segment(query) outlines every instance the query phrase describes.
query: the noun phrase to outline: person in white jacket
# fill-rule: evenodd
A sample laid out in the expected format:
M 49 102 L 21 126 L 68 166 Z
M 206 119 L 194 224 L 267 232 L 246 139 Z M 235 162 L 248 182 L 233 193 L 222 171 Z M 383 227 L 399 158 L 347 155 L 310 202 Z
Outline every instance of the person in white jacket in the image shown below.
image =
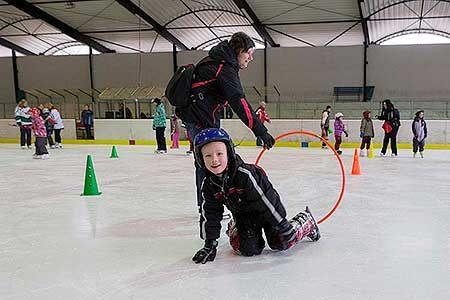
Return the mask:
M 64 128 L 64 125 L 59 112 L 54 105 L 50 102 L 45 105 L 50 111 L 50 117 L 54 120 L 54 124 L 53 129 L 55 133 L 55 148 L 62 148 L 61 135 L 61 130 L 65 129 Z

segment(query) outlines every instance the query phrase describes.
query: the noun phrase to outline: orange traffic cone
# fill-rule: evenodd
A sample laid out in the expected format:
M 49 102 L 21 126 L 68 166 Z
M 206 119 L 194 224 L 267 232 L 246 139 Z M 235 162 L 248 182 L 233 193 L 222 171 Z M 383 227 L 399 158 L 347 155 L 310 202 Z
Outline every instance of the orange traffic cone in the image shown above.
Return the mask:
M 357 151 L 357 149 L 354 150 L 354 155 L 352 169 L 351 175 L 361 175 L 360 167 L 359 163 L 359 159 Z

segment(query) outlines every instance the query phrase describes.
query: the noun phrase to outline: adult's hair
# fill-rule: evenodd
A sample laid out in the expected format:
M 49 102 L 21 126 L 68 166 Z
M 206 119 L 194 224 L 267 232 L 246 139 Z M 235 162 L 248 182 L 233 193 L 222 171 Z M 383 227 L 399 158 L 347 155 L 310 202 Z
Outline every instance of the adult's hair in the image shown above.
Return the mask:
M 386 99 L 382 102 L 385 103 L 386 103 L 386 109 L 388 110 L 392 110 L 394 109 L 394 105 L 392 103 L 390 99 Z
M 152 101 L 152 102 L 157 104 L 157 105 L 161 104 L 161 99 L 157 98 L 154 98 Z
M 326 105 L 326 110 L 331 109 L 331 106 L 329 104 L 327 107 Z
M 242 32 L 238 32 L 233 34 L 229 42 L 229 46 L 235 51 L 236 55 L 237 55 L 243 52 L 247 52 L 250 48 L 254 48 L 255 44 L 251 37 L 246 34 L 246 33 Z

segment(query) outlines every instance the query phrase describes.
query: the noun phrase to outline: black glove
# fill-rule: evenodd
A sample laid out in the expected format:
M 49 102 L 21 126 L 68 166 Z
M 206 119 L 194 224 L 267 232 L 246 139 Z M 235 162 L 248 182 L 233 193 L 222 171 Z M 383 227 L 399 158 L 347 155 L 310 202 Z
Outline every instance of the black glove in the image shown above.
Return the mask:
M 279 233 L 280 241 L 282 246 L 282 250 L 284 250 L 288 249 L 288 247 L 289 243 L 295 240 L 296 236 L 296 232 L 290 222 L 289 222 L 285 219 L 282 220 L 276 227 Z
M 196 264 L 200 263 L 204 264 L 209 261 L 214 261 L 214 260 L 216 256 L 218 242 L 215 240 L 206 240 L 205 243 L 204 247 L 198 251 L 197 252 L 192 259 Z
M 348 133 L 345 131 L 344 133 L 346 137 L 348 137 Z
M 264 147 L 268 149 L 272 148 L 275 143 L 275 139 L 267 132 L 261 136 L 259 137 L 263 140 L 264 144 Z

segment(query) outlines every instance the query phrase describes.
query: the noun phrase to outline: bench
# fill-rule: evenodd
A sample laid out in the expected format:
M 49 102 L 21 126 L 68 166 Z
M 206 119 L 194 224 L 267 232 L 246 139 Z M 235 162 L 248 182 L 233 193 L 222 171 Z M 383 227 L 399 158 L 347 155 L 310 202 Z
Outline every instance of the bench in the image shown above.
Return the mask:
M 364 88 L 362 87 L 351 87 L 341 86 L 339 87 L 334 87 L 334 91 L 333 93 L 335 97 L 336 95 L 336 101 L 363 101 Z M 366 101 L 370 101 L 372 98 L 374 90 L 374 86 L 367 86 L 366 89 L 367 94 L 367 98 Z

